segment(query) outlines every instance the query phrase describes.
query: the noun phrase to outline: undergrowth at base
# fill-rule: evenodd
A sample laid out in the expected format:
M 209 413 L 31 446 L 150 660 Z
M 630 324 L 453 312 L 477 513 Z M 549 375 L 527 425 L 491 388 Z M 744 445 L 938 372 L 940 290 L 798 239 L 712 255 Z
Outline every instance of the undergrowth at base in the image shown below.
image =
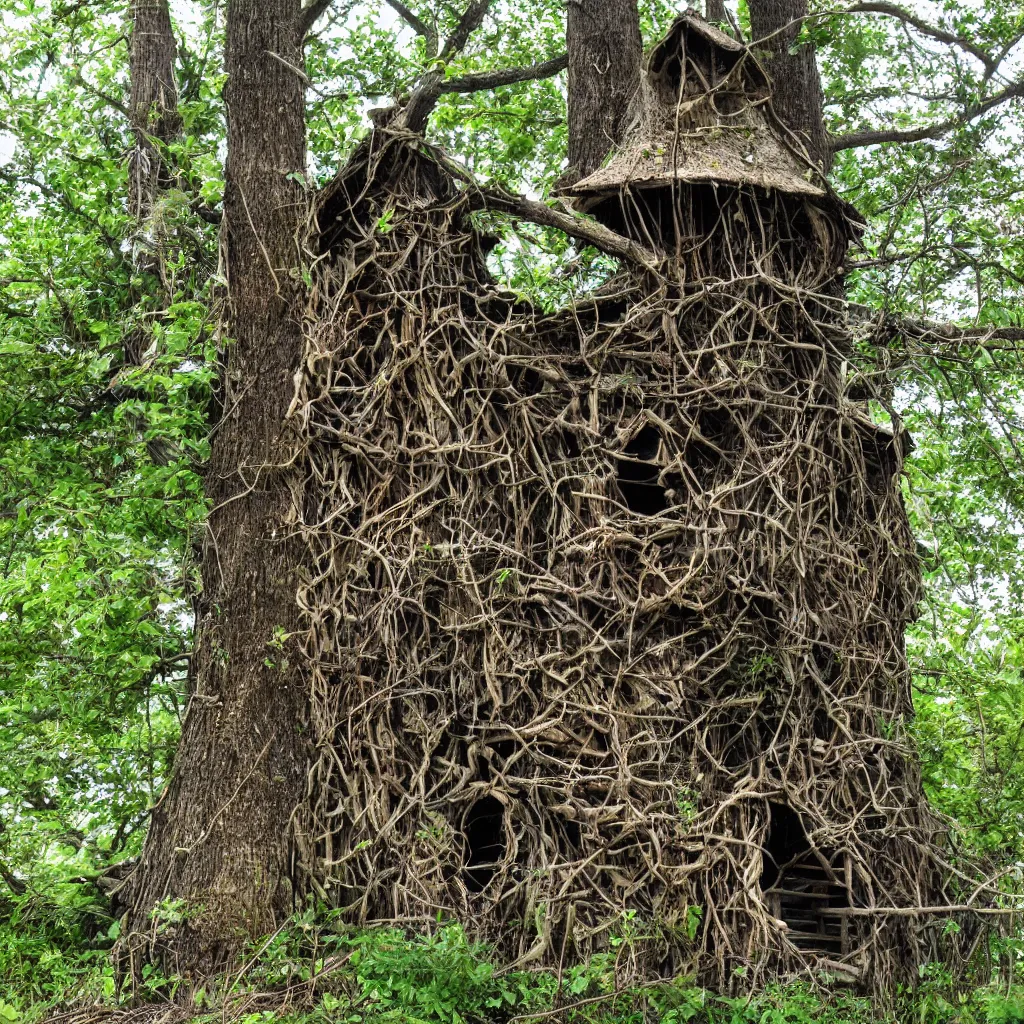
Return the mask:
M 1024 986 L 1004 983 L 957 993 L 947 973 L 933 965 L 922 965 L 920 985 L 912 992 L 895 992 L 893 1007 L 884 1009 L 845 990 L 832 991 L 812 979 L 772 984 L 751 996 L 728 997 L 703 989 L 685 977 L 642 988 L 620 989 L 615 968 L 629 938 L 616 939 L 612 949 L 562 971 L 501 969 L 491 961 L 488 948 L 470 942 L 458 924 L 440 922 L 432 935 L 411 935 L 397 929 L 356 930 L 338 925 L 330 912 L 308 909 L 250 948 L 241 966 L 204 987 L 187 994 L 179 978 L 150 969 L 135 990 L 117 992 L 108 950 L 117 928 L 92 941 L 63 922 L 46 932 L 38 921 L 0 927 L 0 1024 L 31 1024 L 72 1010 L 66 1021 L 82 1024 L 108 1016 L 111 1008 L 166 1005 L 165 1024 L 231 1022 L 235 1024 L 869 1024 L 1024 1024 Z

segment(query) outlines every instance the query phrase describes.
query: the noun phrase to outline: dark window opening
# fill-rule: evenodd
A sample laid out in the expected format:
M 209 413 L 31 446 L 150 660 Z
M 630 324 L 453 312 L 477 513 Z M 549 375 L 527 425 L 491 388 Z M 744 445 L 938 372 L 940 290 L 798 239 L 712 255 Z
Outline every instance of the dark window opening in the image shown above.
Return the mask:
M 843 669 L 843 660 L 841 655 L 835 647 L 822 643 L 816 643 L 811 646 L 814 668 L 821 683 L 827 685 L 833 684 L 841 677 Z
M 581 450 L 579 442 L 575 433 L 569 430 L 563 430 L 560 435 L 562 444 L 562 450 L 567 458 L 574 459 L 580 455 Z
M 563 831 L 571 854 L 579 853 L 582 848 L 582 838 L 580 825 L 576 820 L 566 818 L 563 823 Z
M 831 742 L 834 738 L 836 734 L 836 723 L 825 709 L 819 708 L 814 711 L 812 728 L 814 737 L 824 742 Z
M 776 708 L 770 706 L 766 703 L 763 707 L 762 714 L 757 717 L 757 732 L 760 749 L 770 749 L 772 745 L 790 742 L 790 733 L 784 718 L 781 722 Z
M 720 456 L 714 448 L 696 439 L 691 439 L 687 443 L 683 453 L 684 478 L 694 492 L 700 494 L 709 489 L 715 469 L 720 461 Z
M 748 605 L 747 615 L 752 621 L 751 625 L 762 639 L 767 651 L 777 649 L 781 641 L 783 614 L 772 598 L 758 595 L 751 598 Z
M 662 102 L 671 103 L 677 100 L 683 86 L 683 61 L 679 52 L 670 54 L 657 71 L 658 81 L 661 91 Z
M 606 226 L 644 245 L 660 247 L 682 259 L 700 259 L 703 272 L 732 277 L 740 268 L 736 261 L 749 259 L 749 252 L 760 251 L 760 238 L 747 237 L 745 242 L 736 234 L 745 222 L 756 223 L 765 210 L 765 201 L 759 191 L 749 195 L 738 188 L 722 183 L 710 185 L 673 182 L 670 186 L 656 184 L 603 195 L 585 203 L 585 209 Z M 722 245 L 722 223 L 728 223 L 735 242 L 727 248 Z M 706 355 L 704 365 L 714 366 L 713 357 Z
M 502 739 L 498 740 L 491 740 L 488 745 L 493 752 L 502 760 L 506 760 L 516 752 L 519 747 L 516 741 L 512 739 Z
M 624 450 L 625 454 L 640 460 L 649 461 L 654 460 L 657 456 L 660 445 L 660 435 L 655 427 L 647 425 L 629 442 Z
M 464 820 L 463 831 L 466 843 L 465 881 L 468 891 L 476 893 L 482 892 L 492 880 L 506 853 L 505 820 L 505 808 L 495 797 L 486 797 L 471 805 Z
M 865 476 L 868 492 L 876 496 L 885 496 L 892 488 L 892 479 L 899 473 L 900 463 L 900 443 L 891 431 L 882 426 L 855 421 L 855 429 L 860 438 L 864 462 Z
M 543 388 L 543 380 L 540 374 L 534 369 L 530 367 L 516 366 L 509 369 L 509 376 L 513 389 L 521 396 L 532 396 L 538 394 Z
M 684 480 L 695 493 L 701 493 L 709 489 L 723 459 L 724 453 L 735 447 L 734 441 L 737 432 L 732 419 L 726 411 L 718 409 L 704 409 L 697 416 L 686 440 L 682 455 L 684 470 Z
M 586 208 L 599 220 L 614 230 L 643 244 L 674 248 L 678 240 L 678 228 L 682 226 L 687 239 L 697 230 L 696 225 L 702 219 L 700 206 L 695 200 L 692 204 L 697 210 L 681 206 L 681 197 L 669 187 L 647 187 L 633 190 L 596 201 Z
M 845 954 L 849 950 L 846 918 L 841 911 L 850 906 L 849 893 L 840 871 L 833 867 L 837 859 L 823 851 L 815 851 L 808 840 L 799 816 L 789 807 L 772 803 L 770 807 L 769 828 L 763 851 L 761 886 L 773 915 L 785 924 L 787 939 L 798 948 L 808 953 Z
M 756 735 L 751 737 L 750 728 L 750 720 L 739 729 L 730 727 L 722 732 L 720 760 L 725 767 L 733 770 L 740 769 L 751 764 L 756 758 L 760 747 Z
M 739 114 L 748 104 L 748 99 L 743 91 L 736 89 L 726 89 L 719 87 L 716 91 L 712 92 L 709 97 L 713 107 L 717 114 L 724 117 Z
M 623 457 L 617 460 L 618 473 L 617 478 L 619 489 L 628 508 L 632 511 L 642 515 L 658 515 L 670 508 L 666 489 L 659 481 L 661 470 L 655 461 L 660 445 L 660 436 L 655 428 L 649 425 L 644 427 L 624 449 Z
M 659 88 L 663 102 L 675 102 L 688 84 L 692 91 L 703 92 L 716 86 L 736 66 L 741 49 L 727 49 L 708 38 L 700 31 L 688 30 L 686 26 L 680 26 L 655 48 L 650 57 L 650 76 Z
M 729 447 L 737 432 L 732 416 L 727 410 L 720 408 L 707 408 L 700 411 L 695 422 L 696 430 L 702 440 L 720 457 L 724 449 Z

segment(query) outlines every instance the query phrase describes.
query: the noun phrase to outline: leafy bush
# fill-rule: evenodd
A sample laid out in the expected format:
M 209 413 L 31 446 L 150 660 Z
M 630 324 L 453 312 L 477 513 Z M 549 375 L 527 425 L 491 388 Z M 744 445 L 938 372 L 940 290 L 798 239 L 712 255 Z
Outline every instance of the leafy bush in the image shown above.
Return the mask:
M 233 1019 L 239 1024 L 510 1024 L 759 1024 L 1024 1024 L 1024 988 L 990 987 L 958 994 L 947 971 L 926 964 L 917 990 L 901 993 L 896 1010 L 884 1010 L 851 993 L 821 991 L 808 982 L 772 985 L 750 997 L 728 997 L 697 987 L 688 977 L 644 987 L 620 989 L 616 976 L 618 947 L 562 971 L 502 969 L 490 959 L 488 947 L 470 942 L 459 924 L 439 922 L 432 934 L 409 934 L 398 928 L 358 930 L 338 924 L 337 913 L 311 905 L 248 951 L 243 964 L 192 994 L 197 1024 Z M 96 901 L 83 886 L 56 888 L 49 902 L 25 897 L 0 927 L 0 1024 L 33 1024 L 63 1004 L 117 1003 L 109 950 L 116 926 L 99 932 Z M 164 1000 L 179 987 L 177 978 L 152 975 L 135 994 L 142 1000 Z M 247 1013 L 247 998 L 257 993 L 263 1006 L 280 997 L 282 1009 Z M 303 993 L 301 1009 L 294 1008 L 296 991 Z

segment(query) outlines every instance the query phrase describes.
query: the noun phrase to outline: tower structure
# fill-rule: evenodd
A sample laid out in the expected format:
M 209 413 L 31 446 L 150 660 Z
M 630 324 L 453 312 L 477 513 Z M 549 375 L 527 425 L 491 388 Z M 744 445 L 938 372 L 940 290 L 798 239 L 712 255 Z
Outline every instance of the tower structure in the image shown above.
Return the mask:
M 689 12 L 651 53 L 626 142 L 609 164 L 568 191 L 582 209 L 659 254 L 660 270 L 628 269 L 570 309 L 546 316 L 495 285 L 470 217 L 482 197 L 450 175 L 429 148 L 379 127 L 320 199 L 318 264 L 294 419 L 305 441 L 297 527 L 309 544 L 311 576 L 303 592 L 318 761 L 312 771 L 300 866 L 351 921 L 427 928 L 451 916 L 514 962 L 557 964 L 614 948 L 623 979 L 694 970 L 708 982 L 746 985 L 809 968 L 870 986 L 909 976 L 936 952 L 935 931 L 887 910 L 936 904 L 945 883 L 936 848 L 941 834 L 926 804 L 904 726 L 912 713 L 903 631 L 914 610 L 919 574 L 899 484 L 905 442 L 898 425 L 881 428 L 850 395 L 850 340 L 842 305 L 842 260 L 860 225 L 771 114 L 769 85 L 748 50 Z

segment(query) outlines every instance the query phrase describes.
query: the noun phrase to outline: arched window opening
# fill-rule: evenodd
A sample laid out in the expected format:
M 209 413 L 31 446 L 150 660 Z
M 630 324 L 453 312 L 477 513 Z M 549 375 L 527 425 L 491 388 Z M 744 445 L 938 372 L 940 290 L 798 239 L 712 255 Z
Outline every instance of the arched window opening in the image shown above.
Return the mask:
M 648 424 L 628 443 L 623 451 L 623 457 L 617 460 L 617 482 L 625 503 L 630 510 L 641 515 L 658 515 L 670 507 L 665 487 L 659 483 L 661 468 L 656 461 L 660 446 L 660 436 L 656 428 Z
M 463 830 L 466 844 L 465 883 L 468 890 L 475 893 L 482 892 L 492 880 L 505 855 L 507 847 L 505 832 L 505 806 L 494 797 L 486 797 L 472 804 L 465 816 Z

